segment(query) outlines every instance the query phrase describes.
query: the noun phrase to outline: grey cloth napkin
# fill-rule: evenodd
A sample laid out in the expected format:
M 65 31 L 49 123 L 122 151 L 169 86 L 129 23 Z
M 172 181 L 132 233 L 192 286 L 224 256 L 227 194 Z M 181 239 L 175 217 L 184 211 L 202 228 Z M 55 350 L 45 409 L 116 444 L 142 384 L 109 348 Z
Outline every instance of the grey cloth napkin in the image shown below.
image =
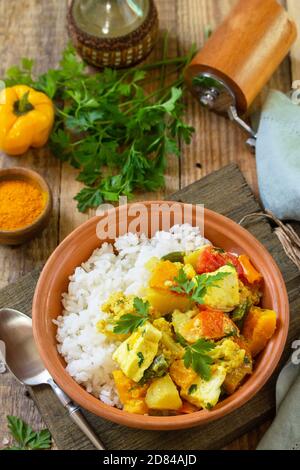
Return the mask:
M 288 364 L 283 368 L 278 378 L 276 386 L 276 407 L 277 411 L 276 416 L 271 426 L 258 445 L 257 450 L 300 450 L 300 364 L 295 364 L 290 360 Z
M 278 91 L 271 91 L 267 99 L 262 112 L 257 136 L 256 153 L 258 179 L 260 195 L 265 208 L 271 211 L 280 219 L 284 220 L 291 219 L 300 221 L 300 106 L 294 103 L 289 97 Z

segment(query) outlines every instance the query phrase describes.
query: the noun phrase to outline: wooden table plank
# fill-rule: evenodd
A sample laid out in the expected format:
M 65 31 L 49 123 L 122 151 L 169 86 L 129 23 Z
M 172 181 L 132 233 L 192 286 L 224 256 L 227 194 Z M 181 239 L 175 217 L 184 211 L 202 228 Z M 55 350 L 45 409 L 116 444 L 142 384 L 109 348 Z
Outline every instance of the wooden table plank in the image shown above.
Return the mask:
M 256 194 L 258 193 L 255 166 L 255 160 L 244 145 L 246 135 L 229 121 L 203 110 L 191 96 L 187 96 L 188 119 L 197 131 L 190 147 L 182 146 L 182 157 L 180 162 L 170 156 L 165 190 L 159 193 L 138 195 L 138 199 L 161 198 L 181 188 L 231 161 L 238 162 L 248 182 Z M 30 270 L 38 264 L 43 264 L 60 240 L 64 238 L 72 229 L 90 216 L 92 212 L 86 215 L 79 214 L 72 198 L 81 186 L 75 180 L 76 172 L 64 164 L 61 169 L 60 162 L 50 155 L 47 149 L 28 152 L 26 156 L 19 158 L 6 157 L 0 154 L 0 167 L 19 165 L 34 168 L 48 179 L 54 194 L 54 209 L 51 222 L 41 237 L 22 247 L 16 248 L 0 247 L 0 260 L 2 268 L 0 276 L 0 288 Z M 18 63 L 22 56 L 37 58 L 37 70 L 40 72 L 57 65 L 62 50 L 67 40 L 65 24 L 66 0 L 0 0 L 0 52 L 2 60 L 0 66 L 0 77 L 8 66 Z M 157 0 L 161 30 L 169 29 L 170 35 L 170 53 L 175 56 L 187 52 L 193 42 L 200 48 L 204 41 L 204 29 L 208 24 L 215 28 L 237 0 Z M 24 409 L 23 418 L 27 416 L 33 425 L 40 426 L 41 422 L 37 414 L 33 415 L 33 408 L 16 387 L 15 383 L 6 377 L 4 383 L 0 377 L 0 402 L 5 401 L 5 409 L 1 406 L 0 417 L 0 446 L 1 444 L 1 430 L 5 429 L 5 414 Z M 287 58 L 275 74 L 271 81 L 256 101 L 254 108 L 261 105 L 270 86 L 287 92 L 291 83 L 290 63 Z M 231 448 L 254 448 L 261 432 L 259 428 L 253 433 L 233 443 Z M 298 40 L 292 51 L 292 79 L 300 79 L 300 34 Z M 290 14 L 298 22 L 300 32 L 299 0 L 286 0 Z M 160 41 L 149 60 L 160 57 L 162 41 L 162 34 Z M 14 398 L 10 403 L 8 399 L 10 395 Z
M 36 72 L 41 72 L 56 64 L 64 43 L 65 28 L 64 21 L 64 3 L 56 0 L 42 0 L 18 1 L 0 0 L 0 77 L 4 75 L 5 68 L 19 63 L 21 57 L 35 58 L 37 62 Z M 1 266 L 0 279 L 0 288 L 4 286 L 22 275 L 43 264 L 55 248 L 58 242 L 59 201 L 60 195 L 60 162 L 51 155 L 47 149 L 32 150 L 22 157 L 9 157 L 0 153 L 0 167 L 21 166 L 31 168 L 42 174 L 48 180 L 53 192 L 54 207 L 51 219 L 48 227 L 40 237 L 23 246 L 14 248 L 1 246 L 0 251 L 0 262 Z M 0 435 L 7 436 L 6 415 L 11 414 L 21 416 L 35 427 L 40 428 L 43 424 L 40 416 L 32 402 L 24 394 L 24 389 L 11 378 L 8 373 L 4 377 L 0 376 Z M 0 448 L 3 442 L 0 437 Z

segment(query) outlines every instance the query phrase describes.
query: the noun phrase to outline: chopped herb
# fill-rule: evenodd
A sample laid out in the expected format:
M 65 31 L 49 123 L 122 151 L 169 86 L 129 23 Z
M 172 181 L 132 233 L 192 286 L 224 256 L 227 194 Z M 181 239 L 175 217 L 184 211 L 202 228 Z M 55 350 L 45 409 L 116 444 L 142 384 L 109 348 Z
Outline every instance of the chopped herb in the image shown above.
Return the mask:
M 197 389 L 197 384 L 193 384 L 189 387 L 188 392 L 189 396 L 190 395 L 194 393 Z
M 245 356 L 244 359 L 244 363 L 246 364 L 250 364 L 251 362 L 248 356 Z
M 181 346 L 186 347 L 188 344 L 185 339 L 181 334 L 177 333 L 176 334 L 176 340 Z
M 192 300 L 199 304 L 203 304 L 204 302 L 204 298 L 207 292 L 208 288 L 213 287 L 220 287 L 215 283 L 223 279 L 231 273 L 225 272 L 219 272 L 215 274 L 209 274 L 205 273 L 197 276 L 195 277 L 196 281 L 196 288 L 195 288 L 192 296 Z
M 241 322 L 244 318 L 248 311 L 251 305 L 251 303 L 247 298 L 247 300 L 234 309 L 231 315 L 231 319 L 235 322 Z
M 113 332 L 117 334 L 126 334 L 131 333 L 144 324 L 148 320 L 149 316 L 149 301 L 144 301 L 136 296 L 133 303 L 134 309 L 134 313 L 121 316 L 114 327 Z
M 173 286 L 169 289 L 171 290 L 178 293 L 182 294 L 186 294 L 188 295 L 192 292 L 195 287 L 195 284 L 193 280 L 189 280 L 183 268 L 182 267 L 179 271 L 178 276 L 174 278 L 175 283 L 176 282 L 177 286 Z
M 207 353 L 215 348 L 215 343 L 206 340 L 201 338 L 193 344 L 187 347 L 183 358 L 185 367 L 188 368 L 190 367 L 199 375 L 205 380 L 209 380 L 211 377 L 211 370 L 210 366 L 213 362 L 213 360 Z
M 165 261 L 178 262 L 183 262 L 184 257 L 185 253 L 183 252 L 172 252 L 162 257 L 161 259 Z
M 130 347 L 128 343 L 127 344 L 127 351 L 129 352 L 130 351 Z
M 209 287 L 218 287 L 215 283 L 229 275 L 231 273 L 225 272 L 219 272 L 215 274 L 209 274 L 205 273 L 200 275 L 195 276 L 195 279 L 189 280 L 183 268 L 181 268 L 177 277 L 173 279 L 177 285 L 170 288 L 173 291 L 182 294 L 191 295 L 192 300 L 199 304 L 204 304 L 204 297 Z
M 159 354 L 161 355 L 156 356 L 154 360 L 150 366 L 144 373 L 143 377 L 142 378 L 139 382 L 140 385 L 143 385 L 153 378 L 157 378 L 162 377 L 166 374 L 169 366 L 169 364 L 167 360 L 163 354 Z
M 19 418 L 14 416 L 7 416 L 8 426 L 11 434 L 14 438 L 17 444 L 10 447 L 5 448 L 5 450 L 42 450 L 51 448 L 51 435 L 48 429 L 44 429 L 40 431 L 36 432 L 27 424 Z
M 214 406 L 210 403 L 207 403 L 205 407 L 207 410 L 211 411 L 212 410 Z
M 144 356 L 142 352 L 138 352 L 137 355 L 139 359 L 138 364 L 139 367 L 141 367 L 141 366 L 144 362 Z

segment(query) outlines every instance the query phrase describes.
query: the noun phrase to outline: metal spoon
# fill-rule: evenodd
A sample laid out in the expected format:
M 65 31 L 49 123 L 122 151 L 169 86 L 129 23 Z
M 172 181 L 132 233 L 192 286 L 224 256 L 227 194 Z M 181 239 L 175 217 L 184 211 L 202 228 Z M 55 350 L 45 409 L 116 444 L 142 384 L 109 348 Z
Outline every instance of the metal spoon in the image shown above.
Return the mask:
M 30 317 L 16 310 L 5 308 L 0 311 L 0 339 L 5 343 L 6 349 L 6 358 L 3 358 L 8 368 L 18 381 L 27 386 L 35 386 L 45 384 L 50 386 L 64 407 L 68 412 L 70 417 L 98 450 L 105 450 L 105 448 L 88 423 L 81 412 L 78 406 L 74 404 L 68 396 L 59 388 L 45 368 L 39 356 L 34 340 L 32 330 L 32 321 Z

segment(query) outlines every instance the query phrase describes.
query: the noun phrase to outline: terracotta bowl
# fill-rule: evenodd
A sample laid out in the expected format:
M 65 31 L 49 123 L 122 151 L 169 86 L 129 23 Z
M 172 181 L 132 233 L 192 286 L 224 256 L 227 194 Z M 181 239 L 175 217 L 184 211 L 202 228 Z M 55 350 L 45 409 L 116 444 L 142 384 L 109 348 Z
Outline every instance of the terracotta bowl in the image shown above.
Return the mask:
M 0 230 L 0 244 L 7 245 L 20 245 L 30 240 L 39 234 L 46 226 L 50 219 L 52 207 L 52 194 L 47 182 L 41 175 L 34 171 L 26 168 L 19 167 L 0 169 L 0 182 L 14 180 L 19 180 L 28 182 L 39 188 L 45 195 L 46 201 L 45 206 L 39 217 L 35 219 L 33 223 L 23 228 L 8 231 L 6 230 Z
M 279 361 L 285 345 L 289 324 L 289 309 L 287 293 L 283 279 L 277 266 L 270 254 L 249 232 L 227 218 L 214 212 L 204 209 L 205 217 L 204 221 L 205 235 L 215 245 L 237 253 L 247 253 L 264 278 L 263 306 L 275 310 L 278 314 L 277 330 L 265 349 L 256 360 L 254 373 L 235 393 L 222 401 L 211 411 L 203 410 L 190 414 L 168 417 L 159 417 L 130 414 L 124 411 L 108 406 L 90 394 L 72 379 L 65 369 L 65 363 L 62 357 L 58 354 L 56 346 L 56 328 L 52 320 L 62 313 L 61 294 L 67 290 L 69 277 L 77 266 L 88 259 L 95 248 L 99 247 L 103 241 L 97 237 L 96 228 L 100 218 L 95 216 L 72 232 L 56 249 L 45 266 L 38 282 L 33 303 L 33 325 L 35 339 L 44 364 L 60 387 L 76 402 L 87 410 L 101 417 L 126 426 L 144 429 L 161 430 L 181 429 L 201 425 L 222 417 L 240 407 L 254 396 L 262 387 L 270 377 Z M 130 205 L 118 207 L 116 221 L 110 221 L 110 228 L 116 227 L 116 235 L 127 233 L 128 223 L 133 219 L 127 215 Z M 156 211 L 158 201 L 144 203 L 146 207 L 146 216 Z M 185 221 L 195 225 L 195 216 L 194 211 Z M 153 235 L 158 226 L 148 229 L 148 235 Z M 173 202 L 164 203 L 169 207 Z M 182 209 L 188 206 L 181 204 Z M 122 224 L 127 217 L 128 221 Z

